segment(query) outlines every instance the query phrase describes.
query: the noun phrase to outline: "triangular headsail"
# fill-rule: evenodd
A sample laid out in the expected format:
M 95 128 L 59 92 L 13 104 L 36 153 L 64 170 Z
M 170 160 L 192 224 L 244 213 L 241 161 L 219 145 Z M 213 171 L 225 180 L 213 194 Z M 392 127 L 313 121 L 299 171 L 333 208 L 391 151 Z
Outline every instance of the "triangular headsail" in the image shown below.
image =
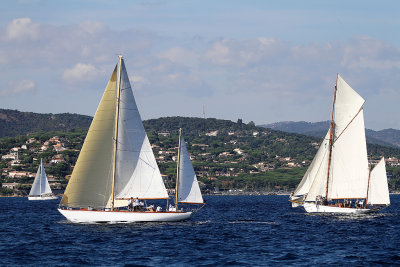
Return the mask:
M 48 182 L 47 178 L 43 164 L 42 159 L 41 162 L 36 174 L 35 179 L 29 194 L 31 196 L 39 196 L 44 194 L 48 194 L 52 193 L 50 186 Z
M 299 198 L 302 199 L 302 196 L 309 193 L 310 189 L 313 184 L 315 179 L 319 179 L 323 180 L 324 177 L 326 177 L 326 171 L 320 172 L 321 168 L 325 170 L 327 169 L 328 160 L 329 144 L 329 139 L 330 131 L 328 131 L 321 144 L 313 160 L 310 165 L 296 189 L 293 193 L 291 200 L 295 200 Z
M 180 138 L 179 167 L 178 196 L 178 202 L 183 203 L 202 204 L 204 203 L 198 182 L 193 167 L 183 136 L 184 135 L 180 135 L 181 140 Z
M 368 197 L 367 204 L 376 205 L 390 205 L 390 200 L 388 186 L 386 172 L 385 161 L 383 157 L 370 173 L 370 181 L 368 193 Z

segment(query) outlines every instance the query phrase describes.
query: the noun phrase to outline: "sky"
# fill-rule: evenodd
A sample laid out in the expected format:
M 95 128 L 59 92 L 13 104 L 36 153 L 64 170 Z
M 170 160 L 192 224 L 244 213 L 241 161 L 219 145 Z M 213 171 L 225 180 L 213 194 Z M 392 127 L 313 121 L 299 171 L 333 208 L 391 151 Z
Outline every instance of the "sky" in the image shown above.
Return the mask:
M 324 121 L 330 119 L 336 75 L 340 74 L 342 78 L 366 100 L 364 107 L 365 124 L 367 128 L 378 130 L 390 128 L 400 129 L 400 1 L 336 0 L 303 1 L 293 0 L 260 1 L 212 0 L 185 1 L 143 0 L 138 1 L 74 0 L 2 0 L 0 4 L 0 108 L 42 113 L 75 113 L 93 116 L 119 56 L 123 55 L 142 120 L 170 116 L 203 117 L 203 111 L 207 117 L 265 124 L 281 121 Z

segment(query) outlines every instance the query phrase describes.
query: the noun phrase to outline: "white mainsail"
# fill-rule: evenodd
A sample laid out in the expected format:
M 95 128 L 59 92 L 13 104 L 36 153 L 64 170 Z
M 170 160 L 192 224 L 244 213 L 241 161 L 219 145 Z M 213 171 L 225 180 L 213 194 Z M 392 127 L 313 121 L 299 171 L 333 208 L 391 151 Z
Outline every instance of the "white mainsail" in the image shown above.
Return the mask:
M 142 199 L 168 199 L 168 194 L 164 184 L 149 141 L 142 122 L 132 91 L 124 61 L 121 61 L 120 103 L 119 108 L 118 133 L 117 143 L 116 164 L 115 189 L 115 195 L 116 199 L 126 199 L 132 197 Z
M 50 186 L 48 182 L 42 160 L 41 161 L 40 166 L 39 166 L 36 174 L 35 179 L 29 194 L 31 196 L 39 196 L 44 194 L 48 194 L 52 193 Z
M 385 161 L 383 157 L 370 173 L 370 181 L 368 193 L 368 197 L 367 204 L 376 205 L 390 205 L 390 200 L 388 186 L 386 172 Z
M 337 82 L 336 99 L 334 109 L 334 132 L 332 152 L 332 158 L 328 188 L 328 199 L 365 198 L 369 174 L 364 122 L 363 109 L 364 99 L 356 92 L 338 75 Z
M 321 168 L 326 170 L 328 162 L 329 144 L 330 131 L 328 131 L 323 140 L 314 158 L 299 184 L 293 194 L 292 200 L 296 199 L 310 192 L 310 189 L 313 184 L 315 179 L 320 180 L 326 177 L 326 172 L 320 172 Z M 322 177 L 318 177 L 318 175 L 322 175 Z
M 185 203 L 202 204 L 204 203 L 198 182 L 193 167 L 183 136 L 181 135 L 179 154 L 179 171 L 178 194 L 178 203 Z

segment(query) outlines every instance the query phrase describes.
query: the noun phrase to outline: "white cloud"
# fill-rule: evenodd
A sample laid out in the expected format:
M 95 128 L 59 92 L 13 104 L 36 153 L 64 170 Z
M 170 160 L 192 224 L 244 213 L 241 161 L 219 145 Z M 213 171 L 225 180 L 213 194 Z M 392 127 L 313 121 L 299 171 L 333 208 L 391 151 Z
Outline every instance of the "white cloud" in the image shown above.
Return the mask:
M 174 63 L 183 65 L 188 66 L 193 66 L 197 63 L 199 55 L 199 54 L 194 51 L 187 50 L 183 48 L 179 47 L 174 47 L 165 52 L 160 55 L 160 58 L 167 59 Z
M 22 80 L 20 81 L 10 81 L 8 84 L 8 89 L 6 89 L 0 90 L 0 96 L 4 96 L 17 95 L 26 93 L 30 92 L 34 92 L 36 89 L 35 82 L 31 80 Z
M 80 22 L 79 26 L 82 30 L 89 34 L 94 35 L 103 32 L 106 28 L 104 24 L 100 22 L 96 21 L 86 21 L 81 23 Z
M 64 71 L 63 75 L 63 79 L 68 82 L 71 83 L 83 81 L 91 81 L 95 79 L 100 73 L 100 71 L 98 70 L 91 64 L 77 63 L 73 68 L 67 69 Z
M 205 57 L 206 59 L 215 64 L 222 65 L 227 65 L 231 63 L 233 59 L 232 57 L 234 56 L 230 51 L 229 43 L 225 40 L 221 41 L 219 41 L 214 43 L 212 47 L 206 52 Z
M 177 39 L 169 36 L 161 36 L 150 31 L 133 29 L 119 32 L 96 21 L 85 21 L 77 24 L 60 26 L 40 25 L 28 18 L 23 18 L 10 21 L 7 27 L 0 27 L 4 41 L 0 49 L 0 73 L 8 79 L 16 79 L 17 71 L 29 75 L 48 88 L 43 90 L 65 89 L 75 87 L 75 83 L 86 82 L 84 88 L 103 89 L 117 60 L 117 54 L 123 53 L 133 87 L 139 96 L 156 96 L 164 100 L 172 95 L 183 96 L 196 102 L 203 101 L 216 104 L 215 109 L 220 108 L 225 110 L 226 114 L 237 113 L 241 110 L 240 105 L 247 105 L 244 113 L 253 121 L 261 121 L 257 116 L 268 116 L 272 106 L 277 117 L 264 121 L 279 120 L 286 114 L 284 119 L 291 120 L 304 115 L 303 119 L 307 120 L 307 112 L 314 110 L 330 101 L 337 72 L 367 100 L 372 95 L 382 95 L 398 100 L 397 92 L 400 81 L 400 48 L 367 36 L 356 36 L 344 41 L 305 44 L 287 43 L 277 38 L 266 36 L 244 39 L 221 39 L 214 41 L 198 38 Z M 159 110 L 165 110 L 162 102 Z M 256 106 L 261 110 L 250 110 Z M 2 91 L 2 95 L 11 93 Z
M 28 40 L 35 40 L 38 38 L 39 34 L 39 24 L 37 23 L 31 22 L 33 21 L 29 18 L 17 18 L 19 19 L 15 19 L 8 24 L 6 30 L 5 40 L 10 41 L 17 40 L 15 41 Z

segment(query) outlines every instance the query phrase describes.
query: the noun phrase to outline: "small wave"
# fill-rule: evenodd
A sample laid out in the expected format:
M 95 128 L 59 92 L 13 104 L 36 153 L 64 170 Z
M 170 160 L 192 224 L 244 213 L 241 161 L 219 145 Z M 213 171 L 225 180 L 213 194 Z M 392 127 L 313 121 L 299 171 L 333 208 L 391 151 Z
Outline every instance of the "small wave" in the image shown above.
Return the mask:
M 208 220 L 204 221 L 199 221 L 195 222 L 195 224 L 200 225 L 204 224 L 211 223 L 211 220 Z
M 234 221 L 230 221 L 227 223 L 234 224 L 248 223 L 251 224 L 266 224 L 275 225 L 280 224 L 276 222 L 264 221 L 247 220 L 236 220 Z

